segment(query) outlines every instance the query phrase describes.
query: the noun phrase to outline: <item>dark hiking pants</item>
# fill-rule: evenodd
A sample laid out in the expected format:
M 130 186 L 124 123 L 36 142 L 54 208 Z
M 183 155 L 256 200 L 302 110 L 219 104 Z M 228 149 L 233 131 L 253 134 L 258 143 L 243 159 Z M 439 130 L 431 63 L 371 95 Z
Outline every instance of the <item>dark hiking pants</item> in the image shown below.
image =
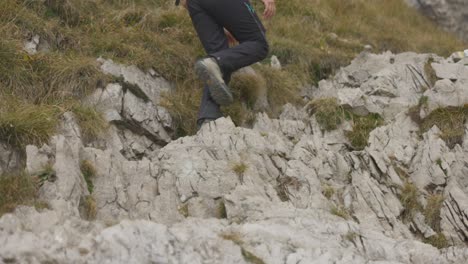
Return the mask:
M 250 0 L 187 0 L 188 8 L 192 22 L 203 46 L 207 54 L 216 59 L 223 73 L 224 80 L 228 85 L 232 73 L 241 68 L 247 66 L 264 59 L 268 53 L 268 44 L 265 35 L 265 30 L 249 1 Z M 209 90 L 205 85 L 198 117 L 198 126 L 204 119 L 216 119 L 222 116 L 220 106 L 211 98 Z M 239 41 L 239 45 L 229 48 L 228 40 L 224 32 L 225 27 Z

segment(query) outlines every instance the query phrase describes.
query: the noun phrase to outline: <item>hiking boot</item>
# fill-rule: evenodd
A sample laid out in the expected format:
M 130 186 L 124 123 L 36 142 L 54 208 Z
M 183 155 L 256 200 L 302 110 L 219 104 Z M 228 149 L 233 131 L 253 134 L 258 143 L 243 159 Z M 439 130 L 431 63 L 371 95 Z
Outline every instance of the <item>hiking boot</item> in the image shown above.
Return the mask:
M 206 118 L 205 119 L 201 119 L 197 121 L 197 130 L 200 130 L 204 125 L 214 121 L 217 119 Z
M 230 105 L 233 101 L 233 97 L 231 92 L 229 88 L 226 84 L 223 79 L 222 73 L 216 60 L 213 58 L 208 57 L 203 59 L 198 60 L 195 64 L 195 71 L 201 80 L 205 81 L 209 89 L 211 96 L 215 102 L 221 105 Z

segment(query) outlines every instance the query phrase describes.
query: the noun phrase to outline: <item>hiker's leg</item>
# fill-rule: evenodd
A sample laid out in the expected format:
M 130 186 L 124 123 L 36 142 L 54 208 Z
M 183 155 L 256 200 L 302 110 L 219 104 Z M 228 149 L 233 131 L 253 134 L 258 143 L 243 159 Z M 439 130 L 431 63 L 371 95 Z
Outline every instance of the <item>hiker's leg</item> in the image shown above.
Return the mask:
M 206 13 L 205 9 L 201 7 L 200 0 L 188 0 L 188 9 L 194 26 L 202 44 L 207 54 L 214 53 L 229 48 L 228 41 L 224 33 L 223 27 L 217 23 L 211 16 Z M 206 119 L 216 119 L 222 116 L 222 113 L 219 106 L 212 98 L 209 91 L 209 89 L 205 84 L 197 122 L 198 126 Z M 224 77 L 226 84 L 229 82 L 230 76 L 230 72 L 224 72 Z
M 197 0 L 200 5 L 216 22 L 216 23 L 230 31 L 240 44 L 232 48 L 219 50 L 208 53 L 217 59 L 218 63 L 223 70 L 231 72 L 243 67 L 250 65 L 263 59 L 267 56 L 269 47 L 265 35 L 265 30 L 257 15 L 254 11 L 248 0 Z

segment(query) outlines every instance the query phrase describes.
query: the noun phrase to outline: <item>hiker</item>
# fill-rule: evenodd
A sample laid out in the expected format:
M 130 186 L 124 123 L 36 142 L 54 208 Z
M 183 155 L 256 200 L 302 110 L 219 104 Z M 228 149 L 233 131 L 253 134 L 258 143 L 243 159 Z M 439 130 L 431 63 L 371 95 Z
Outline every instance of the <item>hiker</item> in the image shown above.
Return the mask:
M 265 29 L 249 0 L 182 0 L 182 4 L 188 9 L 193 24 L 201 42 L 208 56 L 195 62 L 195 71 L 199 77 L 205 84 L 197 122 L 198 128 L 204 123 L 214 120 L 223 116 L 219 106 L 230 105 L 234 99 L 228 85 L 232 73 L 241 68 L 262 60 L 268 55 L 269 48 L 265 33 Z M 275 0 L 262 0 L 265 6 L 264 18 L 269 19 L 276 13 Z M 230 42 L 239 41 L 237 46 L 229 47 Z M 180 1 L 176 0 L 176 5 Z

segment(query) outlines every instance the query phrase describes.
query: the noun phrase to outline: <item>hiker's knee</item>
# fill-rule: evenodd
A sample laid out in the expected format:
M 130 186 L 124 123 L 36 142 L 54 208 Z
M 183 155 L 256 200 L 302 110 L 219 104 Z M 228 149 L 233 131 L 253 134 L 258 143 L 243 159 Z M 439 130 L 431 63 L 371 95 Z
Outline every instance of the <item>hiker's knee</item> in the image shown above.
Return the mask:
M 269 51 L 269 42 L 268 44 L 267 40 L 261 40 L 263 41 L 259 41 L 260 50 L 259 54 L 260 60 L 261 60 L 265 59 L 268 55 Z

